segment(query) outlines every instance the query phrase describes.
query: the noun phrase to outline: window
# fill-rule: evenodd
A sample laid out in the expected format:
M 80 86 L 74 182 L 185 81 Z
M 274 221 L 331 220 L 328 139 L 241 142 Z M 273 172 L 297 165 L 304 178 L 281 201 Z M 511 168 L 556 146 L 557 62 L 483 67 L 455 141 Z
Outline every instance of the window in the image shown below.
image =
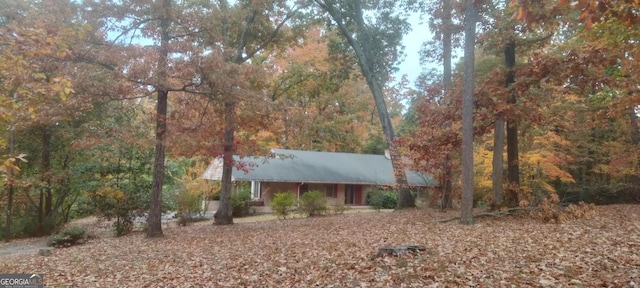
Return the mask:
M 317 191 L 324 194 L 326 198 L 327 197 L 336 198 L 337 196 L 337 192 L 335 186 L 337 185 L 333 184 L 310 184 L 308 188 L 309 190 L 307 191 Z
M 325 185 L 325 196 L 327 197 L 336 198 L 337 196 L 335 185 L 328 184 L 330 185 Z
M 251 181 L 251 191 L 252 199 L 256 200 L 260 199 L 261 186 L 259 181 Z

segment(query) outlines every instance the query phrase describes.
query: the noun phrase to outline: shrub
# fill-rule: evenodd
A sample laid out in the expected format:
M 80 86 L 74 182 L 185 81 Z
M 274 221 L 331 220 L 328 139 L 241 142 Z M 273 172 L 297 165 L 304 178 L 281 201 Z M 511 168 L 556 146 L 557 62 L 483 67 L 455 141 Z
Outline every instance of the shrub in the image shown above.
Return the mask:
M 68 247 L 73 245 L 78 244 L 86 238 L 87 233 L 85 227 L 75 226 L 74 227 L 66 228 L 61 231 L 61 232 L 50 237 L 47 242 L 48 245 L 59 248 L 60 247 Z
M 271 208 L 278 217 L 282 217 L 284 220 L 290 213 L 291 209 L 295 204 L 295 199 L 293 194 L 288 192 L 275 193 L 273 200 L 268 204 Z
M 300 197 L 299 208 L 302 213 L 310 217 L 322 215 L 326 212 L 327 208 L 327 201 L 323 193 L 319 191 L 310 191 L 305 193 Z
M 178 224 L 181 225 L 185 225 L 197 219 L 201 219 L 203 217 L 202 213 L 203 211 L 201 203 L 202 197 L 199 193 L 192 191 L 184 189 L 179 191 L 175 196 L 175 202 L 177 210 Z
M 351 208 L 348 207 L 343 204 L 339 204 L 332 207 L 332 211 L 334 215 L 339 215 L 344 214 L 345 211 Z
M 368 193 L 367 198 L 367 203 L 375 209 L 377 210 L 386 209 L 394 209 L 397 207 L 398 199 L 398 195 L 396 191 L 390 191 L 379 190 Z
M 133 217 L 140 214 L 146 205 L 141 193 L 125 193 L 124 191 L 111 187 L 103 187 L 88 194 L 96 210 L 102 218 L 109 220 L 115 219 L 114 226 L 116 236 L 126 235 L 133 230 Z
M 232 194 L 231 199 L 232 213 L 233 217 L 241 217 L 246 216 L 250 214 L 251 202 L 252 198 L 251 197 L 251 191 L 239 191 Z

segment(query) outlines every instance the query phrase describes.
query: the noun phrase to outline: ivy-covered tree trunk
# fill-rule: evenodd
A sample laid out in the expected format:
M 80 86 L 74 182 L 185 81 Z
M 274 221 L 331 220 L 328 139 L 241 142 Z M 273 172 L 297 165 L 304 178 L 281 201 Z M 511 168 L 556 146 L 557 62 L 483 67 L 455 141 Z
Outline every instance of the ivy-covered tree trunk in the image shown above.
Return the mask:
M 214 224 L 219 225 L 228 225 L 233 223 L 231 200 L 232 182 L 232 172 L 234 164 L 233 154 L 234 152 L 234 143 L 235 139 L 234 135 L 235 129 L 235 104 L 228 100 L 224 105 L 224 128 L 223 151 L 223 167 L 220 200 L 220 204 L 218 209 L 214 215 Z

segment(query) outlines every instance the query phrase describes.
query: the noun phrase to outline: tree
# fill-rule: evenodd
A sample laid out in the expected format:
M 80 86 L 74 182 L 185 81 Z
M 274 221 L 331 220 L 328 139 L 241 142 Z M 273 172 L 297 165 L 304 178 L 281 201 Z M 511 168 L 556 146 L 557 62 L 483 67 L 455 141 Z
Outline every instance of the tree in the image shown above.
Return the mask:
M 374 131 L 378 131 L 379 119 L 375 115 L 375 105 L 364 80 L 351 59 L 352 55 L 346 50 L 338 34 L 333 31 L 323 31 L 321 26 L 313 26 L 306 34 L 304 39 L 298 47 L 293 47 L 278 56 L 270 70 L 277 76 L 273 78 L 271 97 L 275 104 L 274 115 L 279 120 L 271 126 L 275 128 L 271 133 L 282 136 L 277 138 L 278 146 L 290 149 L 347 152 L 362 152 L 369 141 L 378 136 Z
M 195 26 L 202 25 L 198 13 L 209 10 L 197 3 L 185 2 L 178 5 L 170 0 L 158 1 L 157 5 L 132 1 L 126 3 L 107 1 L 87 4 L 93 6 L 88 12 L 100 29 L 112 32 L 105 35 L 106 39 L 98 39 L 105 51 L 118 54 L 103 53 L 103 57 L 91 60 L 112 68 L 116 74 L 130 86 L 121 88 L 122 97 L 145 97 L 153 94 L 157 95 L 155 116 L 156 124 L 156 137 L 154 163 L 154 178 L 150 197 L 147 237 L 162 236 L 161 219 L 162 193 L 165 173 L 166 143 L 168 136 L 167 111 L 170 95 L 183 96 L 185 92 L 198 94 L 197 88 L 198 84 L 194 79 L 203 51 L 199 47 L 199 42 L 193 41 L 193 35 L 203 34 L 207 29 L 200 30 Z M 143 46 L 138 44 L 145 41 L 154 44 Z M 111 58 L 104 57 L 104 55 L 119 55 Z
M 156 237 L 163 236 L 161 220 L 162 214 L 162 189 L 164 180 L 165 150 L 165 141 L 167 130 L 167 111 L 169 90 L 167 81 L 169 65 L 168 61 L 169 53 L 169 49 L 168 45 L 170 40 L 169 29 L 172 19 L 170 18 L 172 2 L 171 0 L 163 0 L 161 8 L 159 12 L 160 30 L 160 44 L 157 63 L 158 83 L 156 84 L 157 102 L 156 106 L 155 151 L 153 171 L 153 180 L 151 193 L 151 197 L 149 203 L 149 212 L 147 220 L 147 237 Z
M 373 96 L 375 104 L 390 154 L 399 195 L 398 208 L 404 208 L 415 207 L 415 199 L 409 188 L 400 152 L 385 100 L 384 87 L 398 58 L 399 54 L 401 35 L 409 28 L 405 19 L 401 18 L 395 9 L 397 3 L 393 1 L 386 1 L 384 5 L 378 5 L 381 9 L 376 10 L 359 0 L 347 1 L 335 1 L 313 0 L 323 11 L 327 13 L 354 53 L 361 71 Z M 370 11 L 376 13 L 376 23 L 365 23 L 365 11 Z
M 453 105 L 453 100 L 450 94 L 452 86 L 452 53 L 454 45 L 454 39 L 456 35 L 461 33 L 460 28 L 454 21 L 454 6 L 457 6 L 458 1 L 447 0 L 445 1 L 434 1 L 438 7 L 430 11 L 431 15 L 430 28 L 436 33 L 435 38 L 441 40 L 441 44 L 442 50 L 441 54 L 443 71 L 442 76 L 442 91 L 444 99 L 442 101 L 444 105 Z M 442 163 L 442 171 L 441 184 L 442 190 L 441 209 L 449 209 L 453 207 L 453 187 L 452 183 L 453 173 L 452 155 L 451 151 L 446 151 Z M 451 129 L 452 123 L 444 123 L 444 129 Z M 459 46 L 459 40 L 456 40 L 455 46 Z M 429 42 L 430 47 L 437 44 Z M 439 55 L 434 51 L 429 51 L 433 54 Z
M 128 234 L 133 228 L 133 217 L 140 216 L 147 211 L 150 200 L 148 193 L 152 188 L 153 182 L 153 159 L 155 152 L 151 148 L 155 141 L 153 127 L 155 123 L 147 114 L 152 114 L 155 105 L 146 101 L 125 101 L 118 101 L 108 102 L 98 107 L 94 116 L 107 114 L 111 117 L 90 122 L 94 128 L 92 131 L 86 131 L 82 140 L 77 144 L 76 151 L 81 155 L 84 162 L 74 169 L 79 172 L 75 176 L 84 182 L 82 188 L 87 194 L 91 208 L 95 209 L 96 214 L 110 220 L 115 220 L 114 225 L 115 231 L 118 236 Z
M 520 179 L 518 139 L 518 119 L 514 117 L 509 117 L 506 121 L 507 162 L 508 187 L 507 192 L 506 199 L 509 206 L 514 206 L 518 204 L 518 191 L 520 184 Z M 515 40 L 513 36 L 508 39 L 504 49 L 504 55 L 506 70 L 505 85 L 508 90 L 515 81 L 516 49 Z M 516 91 L 510 90 L 508 94 L 507 103 L 513 106 L 517 104 Z M 495 124 L 499 126 L 499 122 Z M 510 33 L 509 35 L 514 35 Z
M 0 15 L 0 72 L 0 109 L 3 113 L 0 120 L 9 127 L 9 159 L 16 159 L 18 151 L 24 149 L 16 145 L 19 134 L 36 126 L 43 132 L 41 155 L 34 151 L 27 156 L 32 159 L 40 158 L 41 168 L 36 170 L 39 175 L 38 180 L 28 179 L 34 184 L 41 182 L 45 184 L 39 192 L 37 208 L 33 211 L 38 217 L 36 234 L 42 233 L 42 228 L 45 217 L 55 217 L 58 210 L 54 207 L 52 191 L 49 189 L 53 172 L 49 171 L 51 151 L 49 127 L 65 120 L 76 118 L 74 113 L 69 111 L 82 112 L 86 101 L 75 98 L 67 98 L 73 94 L 71 79 L 74 69 L 68 65 L 72 50 L 79 46 L 87 31 L 86 27 L 70 20 L 75 11 L 76 6 L 70 3 L 43 3 L 39 5 L 29 2 L 22 3 L 2 3 L 7 5 Z M 7 185 L 7 216 L 5 230 L 6 240 L 11 239 L 13 232 L 11 226 L 15 191 L 19 182 L 27 183 L 16 178 L 15 167 L 9 169 Z M 0 146 L 7 142 L 0 141 Z
M 442 35 L 443 51 L 443 91 L 445 95 L 451 90 L 452 82 L 452 36 L 454 27 L 452 21 L 452 9 L 453 11 L 451 0 L 444 0 L 442 5 L 443 15 L 442 19 L 443 31 Z M 452 199 L 453 195 L 452 179 L 453 175 L 452 174 L 451 153 L 446 153 L 445 158 L 443 172 L 442 198 L 441 209 L 449 209 L 453 207 L 453 203 Z M 448 123 L 445 127 L 450 128 L 452 124 Z
M 236 120 L 239 107 L 248 95 L 254 94 L 258 87 L 262 85 L 257 78 L 252 78 L 250 74 L 259 75 L 252 62 L 261 63 L 260 59 L 256 58 L 264 51 L 296 39 L 283 36 L 281 32 L 289 21 L 297 12 L 296 5 L 290 7 L 288 3 L 283 3 L 279 1 L 267 2 L 248 1 L 235 2 L 232 6 L 226 1 L 220 1 L 216 8 L 218 13 L 202 19 L 218 19 L 220 27 L 213 27 L 202 34 L 198 42 L 202 44 L 202 48 L 214 51 L 211 55 L 202 59 L 210 64 L 222 65 L 233 74 L 224 76 L 220 79 L 213 78 L 205 68 L 200 76 L 209 90 L 203 93 L 214 103 L 218 103 L 222 107 L 224 126 L 222 146 L 223 168 L 220 206 L 214 215 L 214 223 L 220 225 L 233 224 L 231 204 L 231 173 L 235 164 L 233 158 L 236 146 L 235 132 L 238 126 Z M 239 79 L 231 79 L 234 75 Z M 291 32 L 296 30 L 289 27 Z
M 464 61 L 463 95 L 462 104 L 462 190 L 461 213 L 460 222 L 468 225 L 473 223 L 473 205 L 474 183 L 473 156 L 473 106 L 474 84 L 475 48 L 477 13 L 476 0 L 467 0 L 465 12 Z

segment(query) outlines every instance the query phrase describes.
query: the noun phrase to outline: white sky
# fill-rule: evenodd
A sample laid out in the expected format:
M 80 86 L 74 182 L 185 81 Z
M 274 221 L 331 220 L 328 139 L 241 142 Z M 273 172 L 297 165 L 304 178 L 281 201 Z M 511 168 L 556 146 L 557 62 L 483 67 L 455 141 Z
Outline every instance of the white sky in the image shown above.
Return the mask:
M 420 22 L 419 15 L 414 14 L 408 19 L 412 27 L 410 32 L 403 36 L 403 41 L 405 48 L 405 57 L 403 62 L 399 66 L 399 72 L 395 73 L 398 80 L 402 75 L 406 74 L 411 84 L 412 84 L 422 71 L 422 68 L 420 64 L 420 59 L 419 52 L 422 45 L 425 41 L 431 39 L 432 36 L 426 23 L 422 24 Z

